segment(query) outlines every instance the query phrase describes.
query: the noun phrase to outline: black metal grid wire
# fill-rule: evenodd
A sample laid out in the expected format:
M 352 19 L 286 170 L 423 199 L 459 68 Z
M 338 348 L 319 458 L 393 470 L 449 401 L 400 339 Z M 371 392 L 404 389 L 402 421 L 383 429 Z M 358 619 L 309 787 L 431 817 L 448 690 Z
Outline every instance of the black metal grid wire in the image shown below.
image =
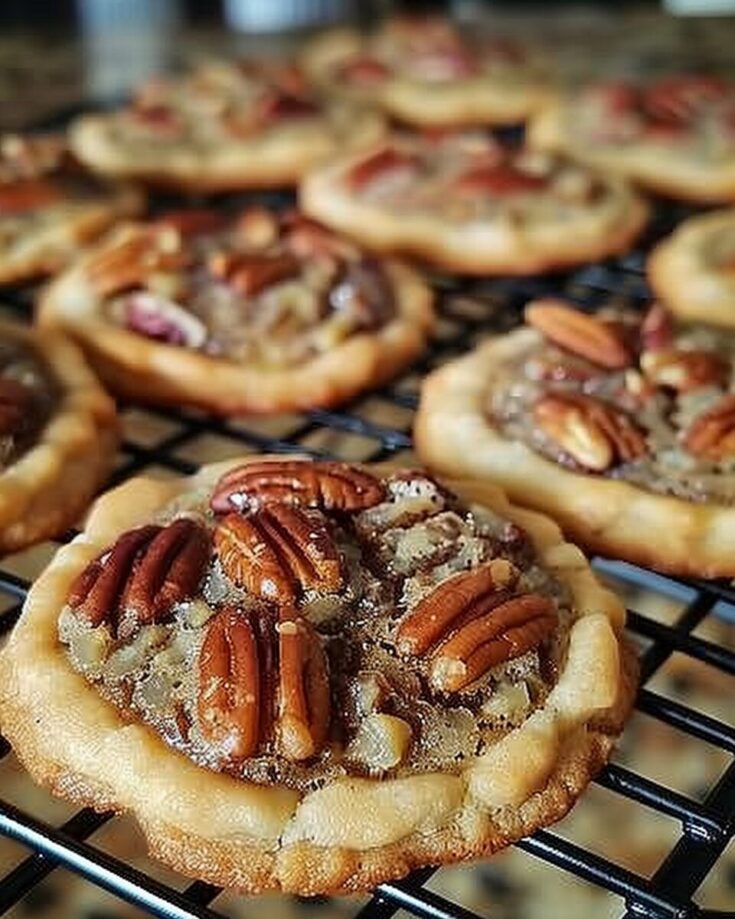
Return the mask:
M 622 897 L 626 918 L 683 919 L 735 915 L 698 908 L 692 898 L 735 832 L 735 728 L 650 689 L 645 685 L 675 652 L 735 676 L 735 652 L 692 634 L 718 603 L 735 616 L 735 589 L 727 583 L 665 578 L 629 565 L 597 559 L 599 566 L 630 585 L 666 595 L 685 588 L 690 598 L 671 626 L 631 610 L 628 628 L 648 644 L 642 660 L 642 685 L 637 702 L 638 710 L 682 733 L 709 743 L 730 755 L 729 765 L 701 803 L 619 765 L 610 765 L 595 779 L 599 785 L 644 807 L 675 819 L 681 828 L 679 838 L 652 878 L 645 878 L 544 829 L 517 843 L 522 850 Z M 589 310 L 614 297 L 630 304 L 641 304 L 648 296 L 643 271 L 647 247 L 688 213 L 686 209 L 660 203 L 652 229 L 640 247 L 625 256 L 547 279 L 526 278 L 465 281 L 433 276 L 442 321 L 429 353 L 407 375 L 369 397 L 403 416 L 404 422 L 395 427 L 371 421 L 364 398 L 340 409 L 308 412 L 277 437 L 253 420 L 223 421 L 193 412 L 147 407 L 144 411 L 171 425 L 172 433 L 148 447 L 127 439 L 122 446 L 122 461 L 112 477 L 111 485 L 153 466 L 177 473 L 191 473 L 197 465 L 179 453 L 203 435 L 218 435 L 240 442 L 246 451 L 303 452 L 328 456 L 330 449 L 313 445 L 322 437 L 340 433 L 357 436 L 368 445 L 359 458 L 380 461 L 411 449 L 410 416 L 416 405 L 420 378 L 433 366 L 470 348 L 480 336 L 516 325 L 523 305 L 533 295 L 563 295 Z M 121 898 L 165 919 L 215 919 L 219 914 L 211 905 L 220 890 L 197 881 L 179 892 L 97 848 L 89 838 L 111 817 L 83 809 L 61 826 L 49 825 L 3 800 L 0 793 L 0 832 L 29 848 L 32 854 L 0 880 L 0 916 L 61 865 Z M 356 911 L 355 919 L 386 919 L 400 909 L 427 919 L 478 919 L 476 913 L 424 887 L 433 869 L 423 869 L 400 881 L 379 886 L 368 903 Z M 0 615 L 0 635 L 8 631 L 18 617 L 29 583 L 0 566 L 0 593 L 15 597 L 14 605 Z M 29 318 L 32 292 L 21 288 L 4 292 L 0 304 L 20 318 Z M 9 753 L 9 746 L 0 737 L 0 759 Z

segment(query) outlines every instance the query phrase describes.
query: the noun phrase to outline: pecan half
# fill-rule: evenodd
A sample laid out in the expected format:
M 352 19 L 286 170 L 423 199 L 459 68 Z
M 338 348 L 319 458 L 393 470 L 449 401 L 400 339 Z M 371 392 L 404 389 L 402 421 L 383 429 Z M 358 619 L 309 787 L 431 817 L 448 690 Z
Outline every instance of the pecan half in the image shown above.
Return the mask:
M 210 504 L 215 513 L 223 513 L 253 505 L 279 503 L 302 507 L 321 507 L 327 510 L 360 511 L 382 502 L 386 489 L 380 480 L 356 467 L 340 462 L 314 462 L 294 460 L 252 462 L 232 469 L 221 478 L 215 487 Z
M 226 760 L 237 761 L 256 755 L 274 736 L 278 752 L 289 760 L 299 761 L 316 754 L 322 746 L 328 732 L 330 717 L 330 690 L 327 661 L 320 639 L 310 624 L 289 607 L 280 612 L 278 625 L 269 612 L 226 607 L 209 622 L 198 660 L 199 692 L 197 703 L 197 718 L 202 735 Z
M 643 433 L 627 414 L 595 398 L 578 393 L 556 393 L 542 396 L 534 407 L 534 419 L 539 428 L 577 463 L 588 470 L 600 472 L 605 471 L 617 462 L 627 462 L 645 454 L 648 449 Z
M 494 666 L 513 659 L 539 646 L 556 628 L 558 617 L 552 599 L 536 594 L 527 594 L 509 599 L 484 614 L 468 622 L 438 648 L 430 664 L 429 678 L 434 688 L 442 692 L 456 692 L 468 686 Z
M 254 296 L 269 286 L 296 276 L 301 272 L 301 262 L 289 253 L 268 255 L 227 252 L 217 252 L 210 258 L 209 267 L 214 275 L 227 281 L 237 292 L 246 297 Z
M 64 198 L 62 189 L 50 182 L 42 179 L 24 179 L 6 184 L 0 186 L 0 214 L 4 216 L 20 214 L 37 208 L 44 207 L 57 202 Z
M 465 172 L 456 179 L 455 188 L 458 192 L 469 193 L 484 192 L 488 194 L 500 196 L 543 190 L 548 184 L 547 178 L 522 171 L 509 164 L 500 164 L 489 166 L 481 166 Z
M 622 369 L 632 364 L 632 357 L 619 329 L 607 324 L 599 318 L 582 313 L 557 300 L 539 300 L 531 303 L 526 307 L 525 314 L 526 321 L 556 345 L 588 360 L 596 365 L 610 369 Z
M 174 210 L 166 212 L 157 219 L 156 225 L 176 230 L 184 236 L 195 236 L 199 234 L 215 232 L 222 229 L 224 221 L 223 215 L 214 209 L 200 207 Z
M 272 639 L 267 633 L 268 623 L 256 613 L 226 607 L 209 622 L 198 660 L 199 693 L 197 701 L 197 718 L 202 736 L 229 760 L 239 760 L 252 756 L 257 752 L 262 740 L 269 732 L 273 676 Z
M 299 761 L 314 755 L 322 747 L 328 731 L 330 716 L 330 689 L 326 656 L 320 640 L 313 628 L 303 617 L 299 617 L 291 609 L 282 609 L 278 629 L 279 673 L 279 697 L 277 727 L 279 752 L 289 760 Z
M 68 601 L 70 607 L 95 628 L 107 621 L 118 634 L 129 635 L 140 625 L 162 620 L 173 604 L 180 602 L 194 592 L 203 574 L 209 556 L 209 541 L 206 531 L 195 521 L 182 518 L 164 527 L 149 525 L 132 530 L 122 535 L 112 547 L 90 563 L 77 578 L 72 586 Z
M 640 335 L 644 351 L 653 351 L 668 347 L 672 343 L 674 332 L 674 324 L 670 313 L 660 303 L 654 303 L 647 311 L 641 324 Z
M 683 439 L 683 445 L 691 454 L 716 462 L 735 456 L 735 395 L 727 395 L 695 419 L 685 433 Z
M 451 631 L 474 617 L 481 615 L 508 598 L 508 589 L 516 583 L 519 572 L 511 563 L 503 559 L 495 559 L 476 568 L 456 574 L 442 582 L 403 619 L 396 632 L 396 647 L 399 653 L 416 656 L 424 655 Z
M 181 244 L 181 235 L 171 227 L 154 226 L 100 252 L 91 258 L 87 265 L 87 273 L 90 284 L 99 296 L 109 296 L 124 290 L 140 286 L 151 273 L 157 271 L 175 270 L 187 264 L 190 257 Z
M 648 379 L 657 386 L 672 389 L 678 392 L 686 392 L 702 387 L 726 383 L 729 373 L 729 363 L 715 352 L 700 350 L 681 350 L 673 348 L 664 348 L 643 353 L 640 360 L 641 368 Z
M 223 570 L 232 581 L 260 598 L 283 604 L 293 602 L 299 587 L 303 589 L 315 588 L 329 591 L 338 589 L 343 583 L 339 555 L 330 534 L 323 522 L 297 508 L 282 504 L 266 505 L 247 516 L 232 512 L 222 519 L 215 530 L 214 540 Z
M 32 411 L 33 399 L 32 391 L 25 385 L 9 377 L 0 377 L 0 436 L 7 437 L 18 433 L 27 422 L 29 413 Z
M 349 171 L 346 177 L 347 184 L 354 189 L 362 188 L 381 175 L 393 172 L 405 171 L 410 173 L 417 172 L 421 161 L 417 155 L 398 150 L 392 147 L 384 147 L 355 164 Z
M 684 74 L 661 79 L 646 89 L 643 99 L 644 107 L 651 117 L 661 122 L 678 124 L 687 122 L 699 111 L 708 105 L 727 96 L 728 90 L 726 83 L 717 77 L 704 75 Z

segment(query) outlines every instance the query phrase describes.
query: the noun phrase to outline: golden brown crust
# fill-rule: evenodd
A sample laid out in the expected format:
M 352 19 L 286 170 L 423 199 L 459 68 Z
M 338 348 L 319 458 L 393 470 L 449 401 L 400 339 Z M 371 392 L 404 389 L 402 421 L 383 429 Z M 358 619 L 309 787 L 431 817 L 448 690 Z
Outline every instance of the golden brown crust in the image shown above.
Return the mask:
M 109 135 L 108 126 L 115 115 L 86 115 L 77 120 L 70 129 L 70 146 L 79 159 L 95 172 L 110 178 L 140 181 L 155 187 L 168 188 L 190 193 L 209 193 L 264 188 L 276 188 L 296 184 L 307 169 L 345 146 L 357 148 L 377 141 L 385 132 L 385 123 L 380 115 L 371 111 L 362 111 L 352 120 L 353 129 L 348 139 L 331 135 L 323 120 L 316 126 L 298 129 L 272 130 L 263 136 L 222 143 L 205 150 L 187 147 L 184 142 L 175 149 L 141 145 L 129 150 Z
M 718 271 L 713 265 L 708 265 L 707 259 L 711 255 L 709 241 L 719 232 L 729 232 L 735 239 L 735 210 L 723 210 L 691 218 L 683 222 L 673 234 L 658 244 L 648 258 L 647 267 L 648 280 L 656 296 L 660 298 L 672 312 L 686 321 L 697 321 L 732 327 L 735 323 L 735 269 Z
M 528 130 L 528 142 L 531 147 L 543 150 L 563 153 L 587 165 L 627 179 L 647 190 L 664 196 L 697 204 L 716 204 L 735 200 L 735 166 L 732 159 L 724 160 L 719 164 L 683 154 L 667 155 L 661 144 L 641 142 L 611 148 L 601 148 L 592 143 L 576 142 L 564 128 L 566 107 L 560 96 L 532 117 Z
M 0 552 L 8 553 L 58 533 L 76 522 L 111 467 L 118 440 L 118 429 L 114 405 L 101 388 L 76 348 L 57 333 L 49 331 L 33 332 L 1 322 L 0 330 L 4 335 L 23 338 L 37 348 L 47 362 L 61 389 L 59 403 L 35 444 L 0 474 Z
M 51 283 L 41 298 L 38 318 L 41 325 L 60 326 L 81 344 L 104 380 L 118 393 L 141 401 L 199 406 L 224 415 L 246 412 L 256 413 L 330 406 L 343 402 L 364 390 L 381 384 L 413 361 L 422 351 L 433 323 L 432 292 L 416 273 L 402 264 L 391 262 L 385 266 L 396 290 L 397 316 L 375 331 L 357 332 L 325 353 L 290 368 L 250 367 L 188 349 L 157 342 L 123 328 L 106 319 L 101 310 L 102 300 L 90 287 L 86 261 L 82 261 Z M 122 231 L 118 239 L 143 231 L 132 226 Z
M 356 89 L 351 94 L 375 102 L 393 118 L 418 127 L 460 127 L 468 125 L 511 125 L 523 122 L 547 101 L 549 89 L 538 75 L 533 80 L 494 80 L 491 75 L 485 75 L 443 83 L 425 82 L 404 77 L 393 77 L 364 92 Z M 324 91 L 349 93 L 350 89 L 340 85 L 334 74 L 334 67 L 341 61 L 359 53 L 365 47 L 361 33 L 347 29 L 336 29 L 318 37 L 309 44 L 303 57 L 304 69 Z
M 307 175 L 299 187 L 299 203 L 306 213 L 336 230 L 345 233 L 372 250 L 382 253 L 393 252 L 417 257 L 448 271 L 471 274 L 531 274 L 551 271 L 591 261 L 627 250 L 646 224 L 649 216 L 649 206 L 625 185 L 613 184 L 613 194 L 617 196 L 620 209 L 613 220 L 596 213 L 593 208 L 577 221 L 560 223 L 548 222 L 542 227 L 521 229 L 500 220 L 449 224 L 439 216 L 419 214 L 401 214 L 355 196 L 343 181 L 345 174 L 361 157 L 349 157 L 332 163 Z
M 680 498 L 656 494 L 628 482 L 574 472 L 538 454 L 523 443 L 508 440 L 493 427 L 485 410 L 499 365 L 519 355 L 540 336 L 534 329 L 523 329 L 492 340 L 431 375 L 424 384 L 414 431 L 418 453 L 427 465 L 445 474 L 485 478 L 504 488 L 512 500 L 548 513 L 559 522 L 566 534 L 591 552 L 622 558 L 638 564 L 677 574 L 715 577 L 735 575 L 735 508 L 719 505 L 693 503 Z
M 468 481 L 449 483 L 465 500 L 486 504 L 528 530 L 543 561 L 569 588 L 580 616 L 572 628 L 566 664 L 546 704 L 458 775 L 424 773 L 393 780 L 341 779 L 300 798 L 297 792 L 277 787 L 263 787 L 202 769 L 164 743 L 150 728 L 128 721 L 71 667 L 56 634 L 57 617 L 73 579 L 87 562 L 124 529 L 140 524 L 179 494 L 190 489 L 210 489 L 223 472 L 243 460 L 206 467 L 191 479 L 163 482 L 137 479 L 109 493 L 96 504 L 85 532 L 59 554 L 34 587 L 20 621 L 0 659 L 0 676 L 5 690 L 0 701 L 1 728 L 32 775 L 57 793 L 93 807 L 134 813 L 144 829 L 153 853 L 177 870 L 251 892 L 277 888 L 307 894 L 358 890 L 407 873 L 414 866 L 485 855 L 563 814 L 607 757 L 634 700 L 636 667 L 633 653 L 620 640 L 625 610 L 616 598 L 600 586 L 579 550 L 563 542 L 557 526 L 536 514 L 509 505 L 495 487 Z
M 98 236 L 120 219 L 134 217 L 143 210 L 145 198 L 139 190 L 128 187 L 110 191 L 108 197 L 90 201 L 82 205 L 77 204 L 72 213 L 62 214 L 47 226 L 41 228 L 35 227 L 28 233 L 0 248 L 0 284 L 10 284 L 50 275 L 65 267 L 78 253 L 84 243 Z

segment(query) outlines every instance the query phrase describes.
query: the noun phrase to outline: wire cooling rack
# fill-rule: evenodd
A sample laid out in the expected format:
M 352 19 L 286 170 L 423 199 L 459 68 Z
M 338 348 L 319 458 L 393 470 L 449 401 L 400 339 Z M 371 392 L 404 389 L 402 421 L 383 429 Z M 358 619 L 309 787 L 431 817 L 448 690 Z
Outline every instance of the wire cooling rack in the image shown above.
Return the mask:
M 411 457 L 411 423 L 422 376 L 438 364 L 472 347 L 482 336 L 517 325 L 524 302 L 538 295 L 561 295 L 591 311 L 612 297 L 629 304 L 641 305 L 648 295 L 643 270 L 647 247 L 688 213 L 685 209 L 660 202 L 652 228 L 640 247 L 624 256 L 549 278 L 459 280 L 440 276 L 432 277 L 442 321 L 428 354 L 401 379 L 338 410 L 321 410 L 289 418 L 218 420 L 201 413 L 121 405 L 124 420 L 133 413 L 155 421 L 160 434 L 148 439 L 126 437 L 111 485 L 146 470 L 188 474 L 197 468 L 198 446 L 205 438 L 231 456 L 239 452 L 296 452 L 368 461 Z M 610 560 L 595 560 L 600 568 L 633 587 L 664 595 L 687 593 L 687 603 L 671 625 L 631 610 L 628 627 L 647 645 L 642 660 L 642 685 L 637 702 L 638 710 L 697 742 L 702 741 L 723 751 L 729 764 L 704 799 L 698 801 L 617 764 L 608 766 L 595 781 L 607 790 L 678 822 L 678 838 L 652 877 L 644 877 L 549 830 L 542 830 L 516 844 L 523 850 L 621 898 L 621 915 L 659 919 L 683 919 L 735 915 L 701 908 L 692 900 L 699 886 L 710 873 L 735 833 L 735 728 L 646 686 L 653 676 L 676 653 L 707 664 L 725 674 L 735 675 L 735 652 L 693 634 L 715 608 L 735 620 L 735 589 L 725 583 L 667 578 Z M 197 881 L 179 891 L 98 848 L 90 838 L 111 817 L 82 810 L 57 827 L 5 801 L 0 788 L 0 833 L 20 842 L 32 852 L 0 881 L 0 916 L 9 910 L 59 866 L 64 867 L 153 915 L 173 919 L 215 919 L 218 888 Z M 433 869 L 423 869 L 400 881 L 379 886 L 365 906 L 355 907 L 355 919 L 387 919 L 399 910 L 428 919 L 477 919 L 478 913 L 425 887 Z M 30 583 L 0 565 L 0 594 L 13 599 L 0 617 L 0 637 L 17 619 Z M 0 293 L 0 306 L 23 320 L 29 317 L 34 292 L 20 287 Z M 10 754 L 9 747 L 0 737 L 0 759 Z M 281 195 L 270 199 L 288 203 Z

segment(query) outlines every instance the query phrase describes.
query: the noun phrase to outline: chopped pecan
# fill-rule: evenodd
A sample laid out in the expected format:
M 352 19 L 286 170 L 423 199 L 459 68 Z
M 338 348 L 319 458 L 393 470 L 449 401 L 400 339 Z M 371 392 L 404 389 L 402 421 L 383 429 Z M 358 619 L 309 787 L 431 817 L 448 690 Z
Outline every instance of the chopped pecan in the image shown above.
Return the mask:
M 465 624 L 440 646 L 431 659 L 429 678 L 434 688 L 443 692 L 456 692 L 470 685 L 494 666 L 513 659 L 539 646 L 555 630 L 558 619 L 554 603 L 550 598 L 535 594 L 526 594 L 509 599 Z
M 420 165 L 420 159 L 417 155 L 402 151 L 392 147 L 384 147 L 356 163 L 348 172 L 346 180 L 351 188 L 356 189 L 363 187 L 381 175 L 392 172 L 405 171 L 413 173 L 417 171 Z
M 330 689 L 326 656 L 319 637 L 308 622 L 287 608 L 280 611 L 280 621 L 278 626 L 279 688 L 277 731 L 279 752 L 289 760 L 299 761 L 314 755 L 322 747 L 328 731 L 330 716 Z
M 267 287 L 296 276 L 301 272 L 301 262 L 292 255 L 286 253 L 270 255 L 249 253 L 225 252 L 217 252 L 210 258 L 209 267 L 214 275 L 227 281 L 237 292 L 246 297 L 253 296 L 259 293 Z
M 730 371 L 729 363 L 714 352 L 702 350 L 681 350 L 673 348 L 667 348 L 643 352 L 640 360 L 641 368 L 648 379 L 657 386 L 672 389 L 678 392 L 687 392 L 701 387 L 726 383 Z
M 654 303 L 647 311 L 641 324 L 640 335 L 644 351 L 653 351 L 666 348 L 672 343 L 674 332 L 674 324 L 670 313 L 660 303 Z
M 518 577 L 519 572 L 512 563 L 504 559 L 494 559 L 484 565 L 456 574 L 442 582 L 403 619 L 396 632 L 396 647 L 400 653 L 415 656 L 424 655 L 450 632 L 472 619 L 485 613 L 509 597 L 508 589 L 513 587 Z
M 607 470 L 616 462 L 627 462 L 645 454 L 647 450 L 646 442 L 642 432 L 627 414 L 595 398 L 578 393 L 560 393 L 543 395 L 534 407 L 534 417 L 539 428 L 569 455 L 580 466 L 589 470 L 600 472 Z
M 28 415 L 32 411 L 33 401 L 33 395 L 31 390 L 20 382 L 8 377 L 0 377 L 0 436 L 7 437 L 18 433 L 28 420 Z
M 93 626 L 108 622 L 116 633 L 130 634 L 138 625 L 162 620 L 172 605 L 193 594 L 204 571 L 209 553 L 209 540 L 203 528 L 193 520 L 182 518 L 165 527 L 148 525 L 124 533 L 112 547 L 88 565 L 72 585 L 68 605 Z
M 123 305 L 126 327 L 132 331 L 158 341 L 177 346 L 199 349 L 207 340 L 208 334 L 206 325 L 193 314 L 172 300 L 147 290 L 131 291 L 125 298 Z
M 237 761 L 254 755 L 269 729 L 273 676 L 272 641 L 259 614 L 226 606 L 208 624 L 198 661 L 199 691 L 197 702 L 198 723 L 203 737 L 228 759 Z
M 261 99 L 256 108 L 257 119 L 262 123 L 269 123 L 285 119 L 313 117 L 320 114 L 320 109 L 317 103 L 304 97 L 283 92 L 273 92 L 268 94 Z
M 215 512 L 226 513 L 234 508 L 241 509 L 250 505 L 278 503 L 304 507 L 321 507 L 327 510 L 354 511 L 363 510 L 379 503 L 385 497 L 385 488 L 380 480 L 356 467 L 340 462 L 314 462 L 294 460 L 265 460 L 236 467 L 225 474 L 216 485 L 211 500 L 211 507 Z
M 683 443 L 686 449 L 694 455 L 716 462 L 733 457 L 735 453 L 735 395 L 727 395 L 697 417 L 684 434 Z
M 247 516 L 231 513 L 222 519 L 215 530 L 214 541 L 224 571 L 231 580 L 262 599 L 284 603 L 293 602 L 298 587 L 305 589 L 313 588 L 331 591 L 341 587 L 342 579 L 339 555 L 330 534 L 322 521 L 298 508 L 280 504 L 266 505 Z
M 279 222 L 277 216 L 265 207 L 252 206 L 245 209 L 238 218 L 235 225 L 235 231 L 238 238 L 248 247 L 258 249 L 264 249 L 277 241 L 279 234 Z
M 588 360 L 596 365 L 610 369 L 622 369 L 632 364 L 632 357 L 620 330 L 595 317 L 580 312 L 557 300 L 541 300 L 530 303 L 526 308 L 525 315 L 527 323 L 535 328 L 556 345 Z
M 379 261 L 372 258 L 365 257 L 358 260 L 348 261 L 337 278 L 329 293 L 329 304 L 333 310 L 351 316 L 357 328 L 374 329 L 389 321 L 395 311 L 395 300 L 392 286 Z

